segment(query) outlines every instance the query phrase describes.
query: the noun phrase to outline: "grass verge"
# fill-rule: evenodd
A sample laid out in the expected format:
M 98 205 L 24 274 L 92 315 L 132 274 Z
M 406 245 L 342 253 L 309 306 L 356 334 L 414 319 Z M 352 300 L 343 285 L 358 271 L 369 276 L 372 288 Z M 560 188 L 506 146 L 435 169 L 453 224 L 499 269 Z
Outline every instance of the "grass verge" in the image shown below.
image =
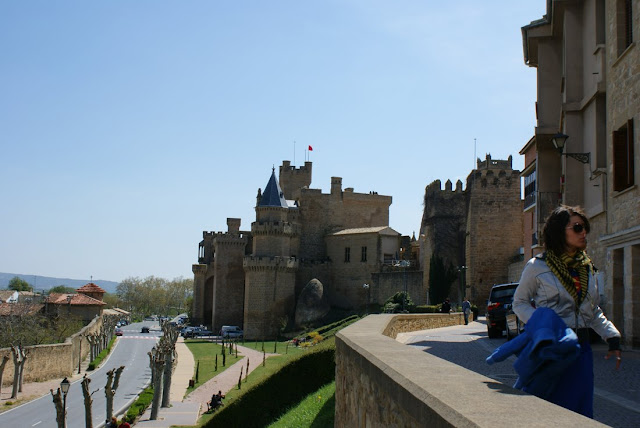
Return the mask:
M 282 428 L 295 427 L 300 428 L 333 427 L 335 415 L 335 380 L 310 394 L 297 405 L 291 408 L 281 417 L 275 422 L 267 426 L 270 428 Z

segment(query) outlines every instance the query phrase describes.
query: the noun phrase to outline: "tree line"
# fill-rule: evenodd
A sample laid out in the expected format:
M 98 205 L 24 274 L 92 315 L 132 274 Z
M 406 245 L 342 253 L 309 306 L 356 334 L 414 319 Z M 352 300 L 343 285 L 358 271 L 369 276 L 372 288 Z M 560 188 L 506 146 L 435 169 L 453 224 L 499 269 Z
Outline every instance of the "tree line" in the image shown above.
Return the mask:
M 175 315 L 185 312 L 190 312 L 191 308 L 193 289 L 193 280 L 180 277 L 170 280 L 153 276 L 149 276 L 145 278 L 129 277 L 120 282 L 116 289 L 116 302 L 106 301 L 109 303 L 131 312 L 132 319 L 140 319 L 152 315 Z

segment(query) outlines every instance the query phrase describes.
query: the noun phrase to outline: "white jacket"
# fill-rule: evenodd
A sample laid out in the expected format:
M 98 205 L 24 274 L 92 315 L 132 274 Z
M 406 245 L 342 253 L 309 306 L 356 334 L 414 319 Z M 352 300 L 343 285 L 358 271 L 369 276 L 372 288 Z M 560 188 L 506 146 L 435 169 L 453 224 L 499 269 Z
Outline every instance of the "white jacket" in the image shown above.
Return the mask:
M 555 311 L 570 328 L 593 328 L 604 340 L 614 337 L 620 337 L 620 333 L 613 324 L 604 315 L 599 305 L 599 295 L 596 277 L 593 272 L 589 275 L 588 292 L 578 311 L 574 300 L 557 277 L 551 271 L 541 256 L 537 256 L 527 262 L 515 293 L 512 307 L 514 312 L 525 324 L 532 315 L 535 309 L 531 304 L 532 300 L 536 307 L 547 307 Z

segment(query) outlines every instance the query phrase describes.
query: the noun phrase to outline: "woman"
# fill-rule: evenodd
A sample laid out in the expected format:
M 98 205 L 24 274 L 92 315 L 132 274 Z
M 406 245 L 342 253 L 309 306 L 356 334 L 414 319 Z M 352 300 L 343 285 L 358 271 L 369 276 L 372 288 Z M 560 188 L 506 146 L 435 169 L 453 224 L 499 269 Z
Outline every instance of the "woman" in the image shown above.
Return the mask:
M 585 251 L 587 244 L 586 236 L 590 229 L 588 219 L 578 207 L 560 206 L 554 210 L 545 223 L 543 234 L 545 252 L 533 258 L 526 264 L 514 296 L 513 311 L 525 324 L 530 318 L 537 307 L 546 307 L 551 309 L 571 328 L 577 333 L 581 349 L 579 357 L 566 372 L 551 396 L 549 401 L 589 417 L 593 418 L 593 357 L 589 341 L 589 328 L 593 328 L 609 345 L 609 352 L 605 358 L 609 359 L 612 355 L 616 355 L 616 370 L 620 367 L 621 360 L 620 341 L 620 334 L 613 324 L 603 314 L 599 306 L 599 292 L 597 285 L 595 268 Z

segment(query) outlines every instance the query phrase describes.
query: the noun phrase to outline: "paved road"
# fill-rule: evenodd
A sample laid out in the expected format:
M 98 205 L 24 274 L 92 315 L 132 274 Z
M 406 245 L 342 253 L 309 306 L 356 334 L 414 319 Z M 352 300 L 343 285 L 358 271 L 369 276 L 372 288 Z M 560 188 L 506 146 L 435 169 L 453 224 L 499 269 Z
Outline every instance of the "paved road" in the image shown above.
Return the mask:
M 508 385 L 512 386 L 517 377 L 512 365 L 515 360 L 513 356 L 501 363 L 489 365 L 484 361 L 497 347 L 506 342 L 506 338 L 498 339 L 489 339 L 483 317 L 477 322 L 473 322 L 466 326 L 457 326 L 399 334 L 398 340 L 409 345 L 417 347 L 431 354 L 444 359 Z M 607 348 L 605 343 L 593 345 L 595 381 L 594 419 L 610 426 L 623 428 L 640 427 L 640 351 L 623 351 L 623 361 L 620 371 L 615 371 L 615 362 L 604 360 Z
M 146 334 L 140 334 L 141 325 L 151 325 L 151 322 L 133 324 L 123 327 L 124 336 L 120 337 L 107 360 L 98 370 L 89 373 L 91 379 L 90 388 L 93 400 L 92 413 L 93 426 L 97 428 L 105 422 L 106 410 L 106 398 L 104 392 L 107 376 L 107 371 L 125 365 L 114 399 L 114 414 L 128 406 L 150 380 L 149 360 L 147 353 L 156 343 L 161 332 L 156 331 Z M 0 414 L 0 427 L 20 427 L 57 428 L 55 410 L 50 394 Z M 67 428 L 85 428 L 85 418 L 84 401 L 79 380 L 71 384 L 67 397 Z

